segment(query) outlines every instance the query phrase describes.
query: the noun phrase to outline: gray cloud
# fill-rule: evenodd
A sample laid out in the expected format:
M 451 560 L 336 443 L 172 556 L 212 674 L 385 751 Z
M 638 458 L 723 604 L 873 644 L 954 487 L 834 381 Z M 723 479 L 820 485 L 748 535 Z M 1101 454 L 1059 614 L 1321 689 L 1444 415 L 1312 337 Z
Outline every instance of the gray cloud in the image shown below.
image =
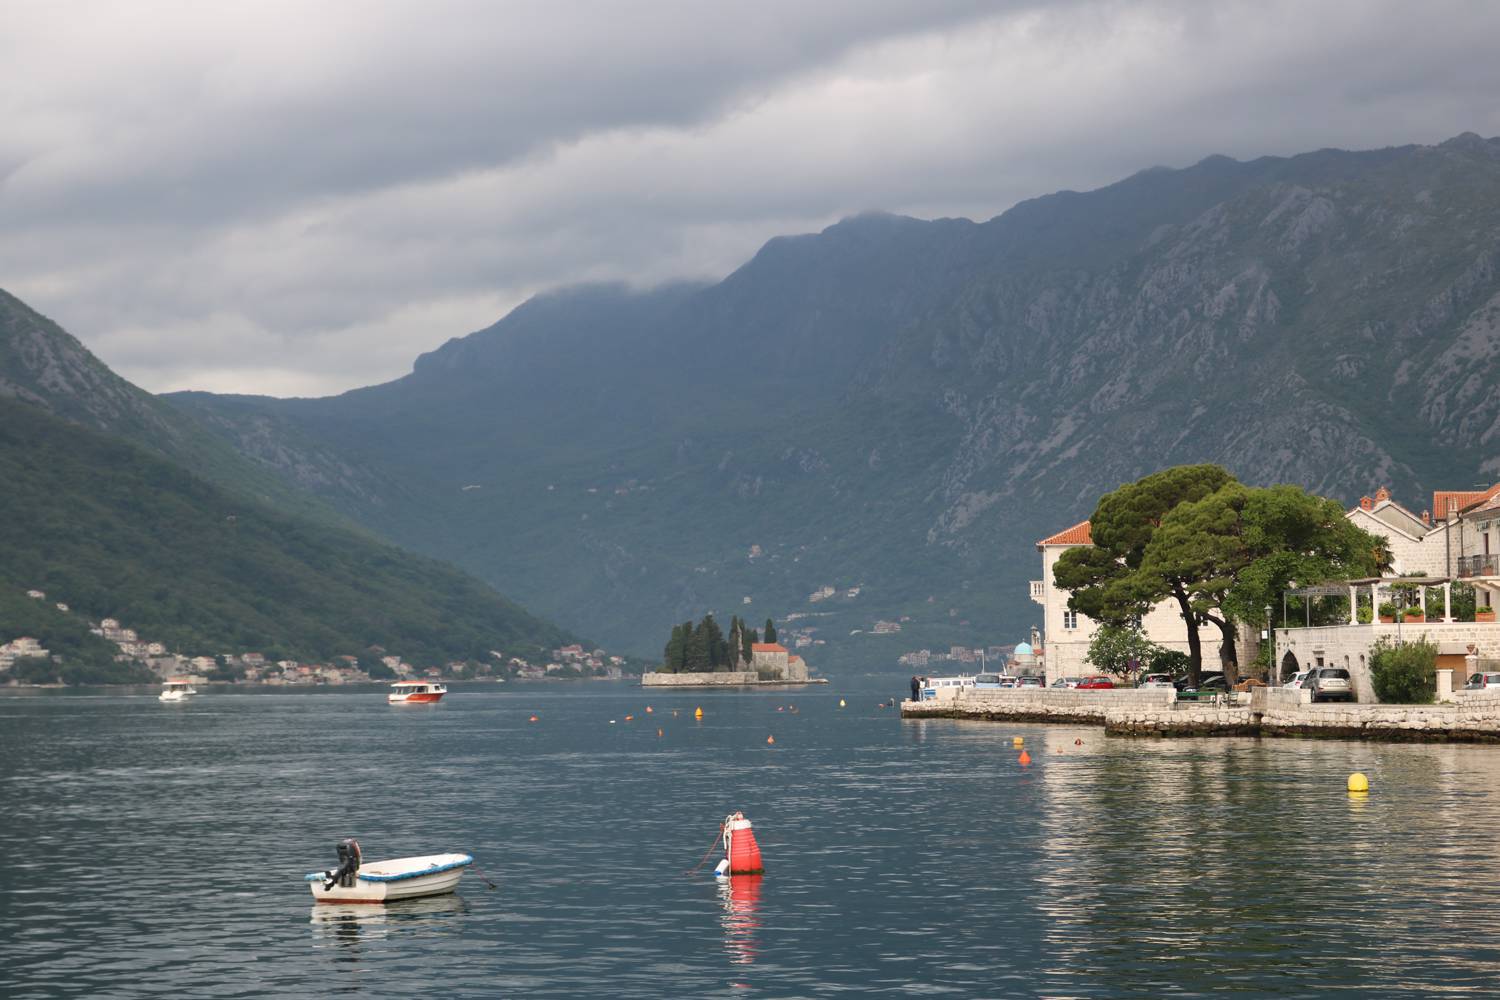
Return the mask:
M 531 292 L 577 281 L 722 276 L 773 234 L 814 229 L 863 208 L 987 218 L 1026 196 L 1099 185 L 1152 164 L 1185 165 L 1213 152 L 1239 156 L 1436 141 L 1463 130 L 1500 132 L 1500 66 L 1487 49 L 1500 24 L 1500 9 L 1481 4 L 1272 3 L 860 4 L 587 4 L 103 5 L 11 9 L 1 29 L 0 283 L 69 327 L 122 373 L 148 388 L 325 393 L 400 375 L 419 352 L 492 321 Z

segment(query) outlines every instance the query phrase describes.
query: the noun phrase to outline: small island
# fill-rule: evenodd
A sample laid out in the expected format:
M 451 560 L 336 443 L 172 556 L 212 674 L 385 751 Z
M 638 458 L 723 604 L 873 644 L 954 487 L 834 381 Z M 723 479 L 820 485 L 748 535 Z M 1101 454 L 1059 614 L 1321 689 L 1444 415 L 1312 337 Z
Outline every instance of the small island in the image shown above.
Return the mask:
M 773 620 L 767 619 L 763 634 L 734 616 L 727 637 L 710 613 L 696 624 L 690 621 L 674 626 L 664 651 L 663 663 L 657 671 L 643 673 L 642 686 L 675 687 L 714 687 L 826 683 L 825 679 L 809 677 L 806 662 L 778 642 Z

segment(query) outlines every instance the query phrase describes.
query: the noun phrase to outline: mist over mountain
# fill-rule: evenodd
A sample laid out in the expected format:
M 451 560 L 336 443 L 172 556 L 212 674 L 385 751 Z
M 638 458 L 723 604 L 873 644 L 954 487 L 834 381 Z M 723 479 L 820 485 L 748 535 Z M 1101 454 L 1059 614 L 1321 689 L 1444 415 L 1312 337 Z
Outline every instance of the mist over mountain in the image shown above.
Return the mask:
M 775 239 L 723 282 L 638 292 L 612 287 L 575 288 L 535 298 L 490 327 L 423 355 L 406 378 L 326 399 L 282 400 L 189 393 L 166 397 L 234 443 L 241 453 L 393 540 L 462 565 L 548 617 L 641 652 L 655 650 L 670 625 L 711 610 L 750 618 L 804 611 L 842 659 L 888 658 L 913 645 L 1015 641 L 1037 617 L 1024 586 L 1039 570 L 1033 542 L 1088 515 L 1100 493 L 1151 470 L 1180 462 L 1219 461 L 1249 483 L 1292 482 L 1347 501 L 1381 483 L 1419 508 L 1423 491 L 1499 477 L 1500 391 L 1500 140 L 1465 134 L 1438 145 L 1238 161 L 1215 156 L 1185 170 L 1149 169 L 1101 190 L 1039 197 L 985 223 L 864 215 L 811 235 Z M 868 634 L 876 618 L 902 622 L 901 636 Z M 808 603 L 825 584 L 839 596 Z

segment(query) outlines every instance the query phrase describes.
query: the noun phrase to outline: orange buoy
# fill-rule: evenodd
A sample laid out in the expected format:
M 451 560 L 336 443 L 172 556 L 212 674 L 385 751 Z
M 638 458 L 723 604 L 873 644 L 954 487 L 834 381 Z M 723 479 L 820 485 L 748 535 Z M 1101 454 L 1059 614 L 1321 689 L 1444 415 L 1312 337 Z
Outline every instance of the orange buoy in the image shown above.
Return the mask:
M 538 716 L 533 714 L 530 717 L 528 721 L 531 722 L 535 722 L 539 721 Z
M 1081 738 L 1076 738 L 1074 742 L 1074 746 L 1080 746 L 1084 744 Z
M 755 839 L 750 822 L 738 811 L 727 816 L 723 824 L 723 840 L 726 854 L 729 864 L 728 871 L 729 875 L 762 874 L 764 870 L 761 854 Z
M 662 737 L 664 734 L 662 729 L 658 727 L 657 734 L 658 737 Z
M 771 745 L 775 743 L 774 736 L 768 735 L 767 739 L 766 744 Z
M 633 721 L 633 715 L 627 715 L 623 718 L 625 722 Z
M 1028 752 L 1023 749 L 1017 761 L 1023 766 L 1029 765 L 1031 762 L 1031 758 Z
M 695 718 L 702 719 L 704 715 L 702 708 L 700 706 L 695 709 Z

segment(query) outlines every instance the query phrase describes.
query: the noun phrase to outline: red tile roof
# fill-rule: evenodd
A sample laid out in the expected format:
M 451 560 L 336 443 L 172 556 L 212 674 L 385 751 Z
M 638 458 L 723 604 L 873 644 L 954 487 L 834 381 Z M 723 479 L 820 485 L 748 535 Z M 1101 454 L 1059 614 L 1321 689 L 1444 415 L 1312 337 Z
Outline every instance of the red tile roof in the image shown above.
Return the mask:
M 786 648 L 778 643 L 752 643 L 752 652 L 765 652 L 774 653 L 779 652 L 784 653 L 789 651 Z
M 1500 483 L 1486 490 L 1474 491 L 1434 491 L 1433 498 L 1432 515 L 1435 520 L 1444 520 L 1450 512 L 1455 513 L 1475 503 L 1493 498 L 1500 492 Z
M 1086 520 L 1038 542 L 1037 546 L 1054 545 L 1085 545 L 1092 544 L 1090 522 Z

